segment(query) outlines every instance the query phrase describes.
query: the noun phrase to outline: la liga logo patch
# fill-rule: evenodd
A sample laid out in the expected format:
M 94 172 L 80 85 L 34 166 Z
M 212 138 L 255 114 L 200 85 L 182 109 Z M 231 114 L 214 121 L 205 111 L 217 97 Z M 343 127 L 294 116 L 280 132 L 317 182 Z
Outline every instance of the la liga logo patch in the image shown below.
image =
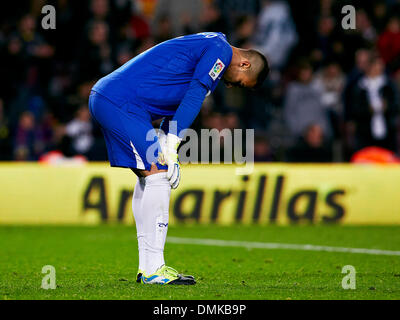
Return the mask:
M 225 67 L 224 63 L 219 59 L 217 59 L 217 60 L 212 68 L 209 73 L 210 77 L 215 81 L 218 77 L 221 72 L 222 72 Z
M 223 66 L 223 64 L 219 62 L 214 66 L 213 72 L 214 70 L 214 73 L 218 73 L 222 70 Z

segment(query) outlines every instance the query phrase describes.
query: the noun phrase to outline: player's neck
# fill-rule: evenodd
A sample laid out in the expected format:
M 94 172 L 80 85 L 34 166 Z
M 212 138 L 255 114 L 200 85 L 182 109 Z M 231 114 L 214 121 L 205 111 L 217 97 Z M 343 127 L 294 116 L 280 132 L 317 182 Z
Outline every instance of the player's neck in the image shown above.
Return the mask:
M 231 65 L 239 65 L 242 57 L 240 50 L 240 49 L 233 46 L 231 46 L 232 50 L 232 57 L 230 66 Z

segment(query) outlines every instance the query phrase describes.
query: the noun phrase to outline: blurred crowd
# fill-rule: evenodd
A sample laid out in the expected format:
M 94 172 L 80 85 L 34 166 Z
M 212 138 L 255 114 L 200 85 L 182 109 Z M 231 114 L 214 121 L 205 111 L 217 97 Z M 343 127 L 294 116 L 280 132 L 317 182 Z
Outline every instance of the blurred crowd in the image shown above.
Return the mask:
M 320 162 L 348 162 L 355 152 L 369 146 L 381 147 L 398 154 L 400 150 L 399 92 L 400 86 L 400 0 L 355 1 L 325 0 L 96 0 L 69 1 L 19 0 L 14 3 L 2 0 L 0 9 L 0 160 L 36 161 L 55 151 L 65 157 L 83 156 L 90 160 L 107 160 L 107 155 L 100 129 L 91 120 L 87 105 L 90 89 L 97 80 L 155 44 L 180 35 L 209 31 L 224 32 L 232 45 L 244 48 L 256 48 L 267 56 L 271 66 L 271 74 L 260 90 L 254 91 L 237 88 L 228 89 L 221 83 L 213 94 L 207 98 L 193 128 L 214 128 L 218 129 L 255 128 L 255 161 Z M 42 7 L 51 3 L 56 9 L 56 30 L 46 30 L 41 27 Z M 350 4 L 356 8 L 356 29 L 343 30 L 342 25 L 342 7 Z

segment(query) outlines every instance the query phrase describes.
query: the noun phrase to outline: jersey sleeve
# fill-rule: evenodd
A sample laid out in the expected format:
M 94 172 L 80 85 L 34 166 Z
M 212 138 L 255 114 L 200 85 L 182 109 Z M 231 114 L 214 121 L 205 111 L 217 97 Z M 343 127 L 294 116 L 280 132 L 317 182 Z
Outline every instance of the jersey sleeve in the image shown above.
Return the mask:
M 207 94 L 207 90 L 204 85 L 197 80 L 192 80 L 191 84 L 176 112 L 171 121 L 176 121 L 177 135 L 182 137 L 185 129 L 187 129 L 191 125 L 198 114 L 202 106 L 202 104 Z
M 195 68 L 190 86 L 176 112 L 172 120 L 177 122 L 178 135 L 182 136 L 182 132 L 190 126 L 200 111 L 202 104 L 208 92 L 213 92 L 216 86 L 231 62 L 232 56 L 232 50 L 229 44 L 220 40 L 210 41 L 210 43 L 204 50 Z
M 232 49 L 228 44 L 221 41 L 213 41 L 205 50 L 199 60 L 197 65 L 193 76 L 193 80 L 197 80 L 204 85 L 207 90 L 213 92 L 216 86 L 228 67 L 231 61 L 232 55 Z

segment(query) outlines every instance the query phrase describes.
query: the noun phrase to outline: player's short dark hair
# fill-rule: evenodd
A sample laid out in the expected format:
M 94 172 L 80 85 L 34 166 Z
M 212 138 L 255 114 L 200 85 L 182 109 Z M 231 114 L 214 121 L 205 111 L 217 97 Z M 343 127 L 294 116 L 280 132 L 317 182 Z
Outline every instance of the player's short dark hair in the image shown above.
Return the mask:
M 257 88 L 261 87 L 264 82 L 270 71 L 269 63 L 268 63 L 267 59 L 263 54 L 258 51 L 253 49 L 250 49 L 246 52 L 248 52 L 249 57 L 253 62 L 253 64 L 255 68 L 253 72 L 257 73 L 257 80 L 256 84 L 253 88 Z

